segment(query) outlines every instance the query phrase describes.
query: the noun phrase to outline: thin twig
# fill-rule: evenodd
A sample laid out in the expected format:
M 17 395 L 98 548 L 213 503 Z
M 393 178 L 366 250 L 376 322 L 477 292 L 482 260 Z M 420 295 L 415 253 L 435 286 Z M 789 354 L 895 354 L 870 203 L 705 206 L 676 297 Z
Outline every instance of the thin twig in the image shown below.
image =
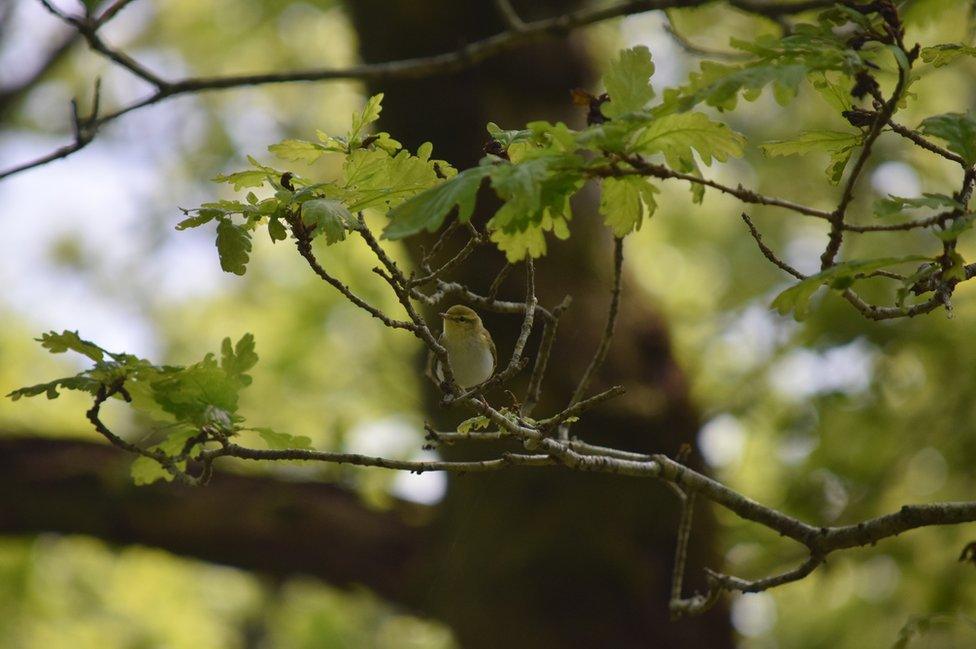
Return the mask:
M 747 226 L 751 235 L 756 242 L 760 250 L 766 258 L 779 268 L 798 279 L 803 280 L 806 276 L 778 257 L 775 252 L 764 243 L 761 235 L 748 215 L 742 211 L 741 216 Z
M 526 309 L 525 303 L 521 302 L 502 301 L 478 294 L 461 284 L 454 282 L 448 282 L 438 279 L 436 283 L 437 289 L 434 293 L 428 295 L 416 290 L 411 290 L 411 297 L 431 306 L 439 304 L 448 299 L 458 299 L 482 310 L 506 314 L 522 314 Z M 537 304 L 535 308 L 536 314 L 547 320 L 552 320 L 552 313 L 544 307 Z
M 710 49 L 699 46 L 693 43 L 675 28 L 671 10 L 665 9 L 664 11 L 666 18 L 664 25 L 664 30 L 668 33 L 678 46 L 691 55 L 707 58 L 734 61 L 741 61 L 750 58 L 750 55 L 743 52 Z
M 543 382 L 557 331 L 560 318 L 562 314 L 571 304 L 571 298 L 568 294 L 560 304 L 552 310 L 552 318 L 544 323 L 541 338 L 534 365 L 526 391 L 526 396 L 521 411 L 523 416 L 529 416 L 539 402 Z
M 495 471 L 514 466 L 526 466 L 530 467 L 551 466 L 556 463 L 547 455 L 505 454 L 496 459 L 477 461 L 412 461 L 362 455 L 363 454 L 330 452 L 302 449 L 267 450 L 242 447 L 234 444 L 225 447 L 206 451 L 201 456 L 205 458 L 233 457 L 252 460 L 281 461 L 311 461 L 408 471 L 419 474 L 431 471 L 443 471 L 455 473 L 471 473 Z
M 894 132 L 910 140 L 920 147 L 958 164 L 965 168 L 969 167 L 966 161 L 960 156 L 928 140 L 916 132 L 889 119 L 888 118 L 887 124 Z
M 678 526 L 672 575 L 670 602 L 670 609 L 673 617 L 678 617 L 682 610 L 682 602 L 683 582 L 687 558 L 687 550 L 691 534 L 695 497 L 695 493 L 687 494 L 679 491 L 681 508 L 681 514 Z
M 814 208 L 776 197 L 766 196 L 745 188 L 740 185 L 734 188 L 709 179 L 673 170 L 663 165 L 648 162 L 639 156 L 629 156 L 624 160 L 634 168 L 629 170 L 610 167 L 606 168 L 590 170 L 589 174 L 596 177 L 615 177 L 631 175 L 649 176 L 664 179 L 678 179 L 712 188 L 737 198 L 743 202 L 748 203 L 781 207 L 805 215 L 827 220 L 831 219 L 831 213 L 820 209 Z
M 808 559 L 795 568 L 776 575 L 754 580 L 746 580 L 705 568 L 708 579 L 711 584 L 727 591 L 737 591 L 745 593 L 755 593 L 764 591 L 774 587 L 801 580 L 810 574 L 818 567 L 824 563 L 824 557 L 817 555 L 811 555 Z
M 414 323 L 392 319 L 387 316 L 381 311 L 353 293 L 350 288 L 328 273 L 318 262 L 311 248 L 311 240 L 308 232 L 300 218 L 294 217 L 289 221 L 299 254 L 304 258 L 314 273 L 338 291 L 349 301 L 379 320 L 387 327 L 397 329 L 402 329 L 417 333 L 417 327 Z
M 510 273 L 514 266 L 506 262 L 502 267 L 489 287 L 487 298 L 490 302 L 494 302 L 497 298 L 498 293 L 503 283 Z
M 843 187 L 838 205 L 830 217 L 831 226 L 827 243 L 821 258 L 821 270 L 825 270 L 834 264 L 842 242 L 845 228 L 846 211 L 854 196 L 854 189 L 871 154 L 873 145 L 881 133 L 884 126 L 894 113 L 908 79 L 908 72 L 899 65 L 898 80 L 890 97 L 875 114 L 868 132 L 861 145 L 861 149 L 850 173 Z M 897 45 L 908 58 L 909 54 L 899 42 Z
M 842 224 L 842 230 L 858 233 L 877 232 L 907 231 L 937 225 L 941 225 L 960 214 L 961 210 L 953 210 L 928 217 L 902 223 L 877 225 L 860 225 Z
M 623 258 L 623 238 L 615 238 L 614 243 L 613 269 L 611 295 L 606 323 L 603 334 L 592 359 L 582 376 L 570 400 L 568 405 L 572 406 L 581 400 L 586 392 L 592 379 L 603 363 L 609 350 L 614 333 L 619 307 L 621 289 Z
M 550 429 L 560 425 L 567 420 L 573 418 L 603 402 L 621 395 L 626 392 L 625 387 L 617 385 L 610 388 L 585 399 L 575 402 L 559 413 L 549 418 L 538 421 L 540 428 Z

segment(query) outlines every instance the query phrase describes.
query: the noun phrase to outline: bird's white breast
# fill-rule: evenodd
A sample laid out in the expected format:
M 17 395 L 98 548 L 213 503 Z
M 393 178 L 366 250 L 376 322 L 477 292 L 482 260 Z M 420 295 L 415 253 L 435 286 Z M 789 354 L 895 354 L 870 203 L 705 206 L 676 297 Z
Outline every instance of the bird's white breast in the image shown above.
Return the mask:
M 451 370 L 458 385 L 464 388 L 468 388 L 476 386 L 490 378 L 494 370 L 494 359 L 489 347 L 476 337 L 470 337 L 470 340 L 453 340 L 449 337 L 444 337 L 441 341 L 447 352 Z

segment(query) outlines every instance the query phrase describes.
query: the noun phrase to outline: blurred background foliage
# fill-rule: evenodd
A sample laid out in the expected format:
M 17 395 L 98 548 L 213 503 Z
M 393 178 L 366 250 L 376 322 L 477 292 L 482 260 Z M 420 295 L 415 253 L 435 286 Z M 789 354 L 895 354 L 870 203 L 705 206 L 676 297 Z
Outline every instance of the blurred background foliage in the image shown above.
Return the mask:
M 264 147 L 284 137 L 343 131 L 366 91 L 355 82 L 260 87 L 172 99 L 118 120 L 82 153 L 0 183 L 0 287 L 0 392 L 74 371 L 76 359 L 51 356 L 30 340 L 44 330 L 70 328 L 104 345 L 172 363 L 188 363 L 217 348 L 222 337 L 254 332 L 261 358 L 241 408 L 253 422 L 311 437 L 316 447 L 422 458 L 422 404 L 413 338 L 388 332 L 320 286 L 289 247 L 259 239 L 246 278 L 221 274 L 209 232 L 175 232 L 179 206 L 193 206 L 227 192 L 207 179 L 242 165 L 245 154 L 267 159 Z M 715 475 L 757 500 L 820 524 L 843 524 L 890 511 L 908 502 L 971 499 L 976 481 L 976 341 L 976 304 L 971 283 L 957 290 L 951 319 L 942 311 L 910 321 L 870 323 L 833 295 L 823 296 L 810 319 L 799 324 L 768 311 L 768 302 L 789 280 L 761 256 L 738 217 L 742 204 L 710 191 L 702 207 L 692 206 L 686 186 L 664 185 L 658 214 L 630 241 L 627 266 L 635 299 L 650 300 L 666 317 L 696 405 L 706 415 L 698 446 Z M 139 547 L 112 548 L 90 538 L 47 536 L 0 541 L 0 645 L 14 647 L 452 647 L 446 628 L 398 613 L 367 592 L 344 592 L 305 578 L 280 582 Z M 905 638 L 909 646 L 976 647 L 976 588 L 971 567 L 954 562 L 972 529 L 933 528 L 832 557 L 826 567 L 800 583 L 733 601 L 731 618 L 742 648 L 883 647 Z M 172 77 L 356 63 L 357 36 L 340 4 L 326 0 L 244 0 L 141 2 L 128 7 L 105 30 L 105 39 Z M 826 208 L 835 200 L 818 155 L 764 160 L 756 145 L 807 128 L 845 129 L 844 121 L 807 86 L 786 109 L 766 95 L 721 117 L 750 140 L 747 158 L 707 170 L 716 179 Z M 45 152 L 68 134 L 68 101 L 90 96 L 93 78 L 103 78 L 103 103 L 118 104 L 148 89 L 78 44 L 1 119 L 0 146 L 5 164 Z M 880 138 L 854 207 L 865 223 L 877 197 L 953 190 L 953 169 L 890 133 Z M 620 47 L 643 42 L 655 54 L 657 91 L 697 68 L 697 59 L 667 35 L 664 15 L 647 14 L 590 28 L 583 35 L 598 67 Z M 65 30 L 33 0 L 15 0 L 1 11 L 0 85 L 12 85 L 64 36 Z M 445 488 L 443 478 L 308 466 L 251 466 L 235 469 L 338 480 L 359 489 L 367 503 L 381 508 L 389 494 L 434 503 Z M 720 546 L 727 571 L 749 577 L 788 567 L 800 549 L 720 511 Z M 59 402 L 0 400 L 0 431 L 92 438 L 84 419 L 85 399 L 66 394 Z M 926 73 L 913 89 L 916 97 L 898 119 L 912 127 L 929 114 L 967 110 L 976 100 L 976 63 L 964 61 Z M 716 4 L 670 13 L 671 26 L 704 49 L 728 51 L 728 36 L 749 38 L 776 26 Z M 771 245 L 805 273 L 815 268 L 825 239 L 823 223 L 760 207 L 750 212 Z M 970 42 L 968 1 L 924 0 L 907 4 L 908 43 Z M 365 250 L 346 244 L 328 250 L 328 265 L 375 304 L 394 304 L 372 274 Z M 932 233 L 862 235 L 846 252 L 865 257 L 897 255 L 908 243 L 939 247 Z M 109 420 L 138 438 L 147 426 L 119 407 Z M 976 259 L 972 232 L 960 238 L 959 250 L 968 261 Z

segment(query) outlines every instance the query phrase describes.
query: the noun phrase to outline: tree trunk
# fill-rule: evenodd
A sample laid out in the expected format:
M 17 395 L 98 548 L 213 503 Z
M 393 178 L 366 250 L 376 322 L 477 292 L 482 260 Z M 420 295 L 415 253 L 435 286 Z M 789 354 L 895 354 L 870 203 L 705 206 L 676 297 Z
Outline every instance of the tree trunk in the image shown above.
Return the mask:
M 701 620 L 669 622 L 667 606 L 677 513 L 672 494 L 651 482 L 608 476 L 556 472 L 513 472 L 453 477 L 428 542 L 430 566 L 419 566 L 412 589 L 418 606 L 452 625 L 464 649 L 598 647 L 730 647 L 731 641 L 726 612 L 720 607 Z M 585 115 L 569 101 L 571 88 L 591 85 L 591 68 L 579 42 L 571 39 L 541 42 L 450 77 L 377 84 L 371 92 L 385 92 L 382 126 L 410 148 L 430 139 L 436 155 L 464 168 L 481 157 L 488 120 L 510 129 L 534 119 L 561 120 L 579 127 Z M 674 453 L 682 443 L 691 443 L 699 424 L 682 375 L 671 356 L 666 327 L 649 306 L 624 285 L 625 298 L 612 351 L 594 389 L 616 383 L 626 386 L 630 395 L 586 415 L 575 431 L 591 441 L 635 450 Z M 590 199 L 577 203 L 570 241 L 551 244 L 548 256 L 537 265 L 540 300 L 552 306 L 568 292 L 576 300 L 561 322 L 540 412 L 565 404 L 602 335 L 609 296 L 611 235 L 600 224 Z M 365 61 L 394 60 L 449 50 L 503 29 L 491 2 L 373 0 L 350 3 Z M 484 293 L 504 259 L 496 252 L 485 252 L 464 266 L 457 278 Z M 700 515 L 689 553 L 692 576 L 710 555 L 712 521 Z M 483 314 L 505 360 L 517 334 L 521 319 Z M 464 413 L 438 411 L 431 393 L 432 419 L 448 426 Z M 532 11 L 542 14 L 566 9 L 567 2 L 532 3 Z M 451 457 L 485 452 L 460 445 L 443 451 Z M 518 270 L 505 286 L 515 298 L 521 284 Z M 507 401 L 503 392 L 489 395 L 494 403 Z

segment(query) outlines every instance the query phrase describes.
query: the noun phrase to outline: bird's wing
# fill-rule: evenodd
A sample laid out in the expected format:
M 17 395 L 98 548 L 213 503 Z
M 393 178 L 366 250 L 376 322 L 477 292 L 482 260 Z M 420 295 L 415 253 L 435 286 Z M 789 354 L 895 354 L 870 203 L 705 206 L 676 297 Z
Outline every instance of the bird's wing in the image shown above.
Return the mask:
M 493 374 L 495 368 L 497 368 L 498 363 L 496 346 L 490 334 L 487 330 L 483 330 L 482 335 L 486 342 L 487 342 L 491 352 L 493 360 Z

